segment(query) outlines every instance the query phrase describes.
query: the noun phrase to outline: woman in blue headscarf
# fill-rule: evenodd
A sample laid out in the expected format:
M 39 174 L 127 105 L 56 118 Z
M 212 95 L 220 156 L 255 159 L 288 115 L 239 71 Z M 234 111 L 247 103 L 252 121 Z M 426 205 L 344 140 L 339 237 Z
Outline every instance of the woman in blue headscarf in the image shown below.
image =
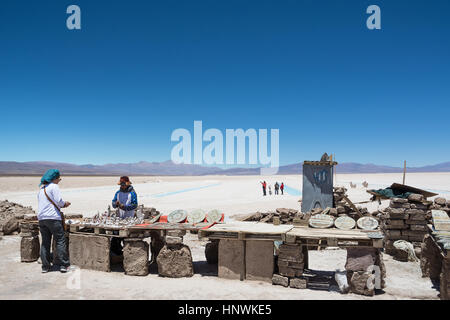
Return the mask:
M 62 272 L 67 272 L 67 268 L 70 264 L 68 255 L 64 230 L 62 223 L 62 216 L 59 208 L 65 208 L 69 206 L 70 202 L 64 201 L 63 202 L 58 184 L 61 180 L 59 171 L 55 169 L 50 169 L 42 176 L 40 183 L 40 188 L 38 196 L 38 217 L 40 230 L 42 238 L 42 242 L 40 254 L 42 263 L 42 272 L 45 273 L 51 270 L 51 261 L 50 248 L 52 241 L 52 236 L 55 238 L 57 258 L 61 273 Z

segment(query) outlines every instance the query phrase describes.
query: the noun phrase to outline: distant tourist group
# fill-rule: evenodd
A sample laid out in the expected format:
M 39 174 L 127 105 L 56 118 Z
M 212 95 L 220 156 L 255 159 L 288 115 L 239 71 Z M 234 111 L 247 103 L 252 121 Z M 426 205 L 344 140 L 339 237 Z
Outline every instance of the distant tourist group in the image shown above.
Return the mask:
M 279 191 L 281 191 L 282 196 L 283 195 L 284 189 L 284 183 L 282 182 L 280 186 L 277 181 L 274 186 L 274 192 L 275 195 L 279 195 Z M 267 195 L 266 191 L 267 187 L 267 185 L 266 181 L 263 181 L 259 183 L 261 183 L 263 191 L 263 196 L 265 196 Z M 268 186 L 269 195 L 272 195 L 272 192 L 271 185 Z

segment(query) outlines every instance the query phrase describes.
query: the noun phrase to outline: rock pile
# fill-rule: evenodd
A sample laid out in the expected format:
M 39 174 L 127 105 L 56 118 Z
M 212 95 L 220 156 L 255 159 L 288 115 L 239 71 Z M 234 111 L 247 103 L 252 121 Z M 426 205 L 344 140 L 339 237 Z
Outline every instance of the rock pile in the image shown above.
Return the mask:
M 445 200 L 447 199 L 440 197 L 438 197 L 434 199 L 434 203 L 431 205 L 430 209 L 441 210 L 445 211 L 449 216 L 450 214 L 450 200 Z
M 415 252 L 420 254 L 420 249 L 421 243 L 428 231 L 427 223 L 431 218 L 431 209 L 432 202 L 425 199 L 423 195 L 417 194 L 412 194 L 407 198 L 392 198 L 389 207 L 380 212 L 381 228 L 384 232 L 385 236 L 385 247 L 386 253 L 393 255 L 395 259 L 402 261 L 407 261 L 407 254 L 393 247 L 393 243 L 398 240 L 405 240 L 411 242 L 415 248 L 419 248 Z
M 369 215 L 368 209 L 358 206 L 352 207 L 348 200 L 347 189 L 343 187 L 333 187 L 333 195 L 334 207 L 336 211 L 335 216 L 343 216 L 347 215 L 356 220 L 361 216 L 356 212 L 354 208 L 357 208 L 359 212 L 363 215 Z M 329 212 L 332 216 L 335 210 Z M 378 212 L 374 213 L 375 214 Z
M 316 208 L 307 213 L 303 213 L 295 209 L 282 208 L 278 208 L 273 212 L 258 212 L 250 214 L 240 219 L 240 221 L 250 221 L 270 223 L 281 224 L 308 225 L 309 217 L 320 214 L 333 216 L 334 218 L 344 216 L 349 216 L 357 221 L 361 216 L 353 210 L 347 202 L 342 201 L 338 201 L 338 208 Z M 356 207 L 363 216 L 377 216 L 378 211 L 371 213 L 368 212 L 367 208 Z
M 29 207 L 25 207 L 19 204 L 13 203 L 6 200 L 0 202 L 0 235 L 8 235 L 14 232 L 19 231 L 19 221 L 24 219 L 29 220 L 37 220 L 35 212 Z
M 295 218 L 302 219 L 305 215 L 295 209 L 281 208 L 277 208 L 275 211 L 265 212 L 266 213 L 260 212 L 253 213 L 241 219 L 241 221 L 256 221 L 260 222 L 273 223 L 274 217 L 278 217 L 281 224 L 292 224 Z

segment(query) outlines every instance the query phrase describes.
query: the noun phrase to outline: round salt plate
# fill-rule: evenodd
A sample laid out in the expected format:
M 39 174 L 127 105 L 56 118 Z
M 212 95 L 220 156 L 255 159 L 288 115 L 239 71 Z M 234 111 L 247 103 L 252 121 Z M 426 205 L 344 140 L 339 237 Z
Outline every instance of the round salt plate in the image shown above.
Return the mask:
M 332 216 L 324 214 L 318 214 L 313 216 L 309 219 L 309 225 L 314 228 L 328 228 L 334 225 L 334 219 Z
M 207 222 L 211 223 L 216 222 L 216 223 L 220 222 L 222 215 L 218 210 L 215 209 L 208 212 L 206 217 L 207 221 Z
M 375 230 L 378 226 L 379 225 L 377 220 L 375 218 L 366 216 L 359 219 L 358 218 L 357 225 L 360 229 L 367 230 Z
M 384 238 L 384 234 L 379 231 L 373 231 L 371 232 L 367 232 L 367 236 L 370 238 L 375 239 L 382 239 Z
M 179 223 L 185 220 L 187 216 L 187 211 L 183 210 L 175 210 L 168 215 L 167 221 L 170 223 Z
M 356 224 L 356 222 L 353 218 L 346 216 L 341 216 L 343 217 L 338 217 L 334 222 L 335 227 L 342 230 L 350 230 L 354 228 Z
M 187 214 L 187 221 L 190 223 L 198 223 L 202 222 L 205 218 L 206 214 L 204 210 L 200 209 L 196 209 Z

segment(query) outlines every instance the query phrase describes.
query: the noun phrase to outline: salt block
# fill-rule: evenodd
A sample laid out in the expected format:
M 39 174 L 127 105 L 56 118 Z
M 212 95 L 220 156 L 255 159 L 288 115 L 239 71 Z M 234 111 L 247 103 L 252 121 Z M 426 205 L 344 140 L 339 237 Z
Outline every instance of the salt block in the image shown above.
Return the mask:
M 168 247 L 167 245 L 162 248 L 157 257 L 158 271 L 159 275 L 161 276 L 173 278 L 188 277 L 192 277 L 194 274 L 191 251 L 188 246 L 182 244 L 178 247 Z
M 2 222 L 2 227 L 3 225 L 2 231 L 4 235 L 9 235 L 18 230 L 19 226 L 19 220 L 14 216 L 10 216 Z
M 372 248 L 347 248 L 347 261 L 345 267 L 346 271 L 366 271 L 369 266 L 375 265 L 376 258 L 378 253 L 378 249 Z
M 301 289 L 306 289 L 307 287 L 307 279 L 294 278 L 290 280 L 290 284 L 288 285 L 292 288 Z
M 428 277 L 434 280 L 438 280 L 441 272 L 443 259 L 441 257 L 439 249 L 433 240 L 431 235 L 425 235 L 423 242 L 421 245 L 421 250 L 420 265 L 422 273 L 422 277 Z
M 246 243 L 245 257 L 246 265 L 246 280 L 257 280 L 261 281 L 272 282 L 272 278 L 274 271 L 274 241 L 247 240 Z
M 373 296 L 375 292 L 374 290 L 375 288 L 375 276 L 370 272 L 358 271 L 353 273 L 350 282 L 350 288 L 352 293 L 369 296 Z
M 33 237 L 22 237 L 21 242 L 21 262 L 33 262 L 38 260 L 40 256 L 40 244 L 38 235 Z
M 286 287 L 288 287 L 289 283 L 289 278 L 287 277 L 282 276 L 277 274 L 273 274 L 272 279 L 272 284 L 275 285 L 280 285 Z
M 149 247 L 148 243 L 139 239 L 125 239 L 124 243 L 123 256 L 123 266 L 126 274 L 136 276 L 146 276 L 149 272 L 148 268 L 149 256 Z
M 424 200 L 424 196 L 420 194 L 411 194 L 408 196 L 408 200 L 411 201 L 416 202 L 420 202 Z
M 69 253 L 71 265 L 77 266 L 83 269 L 88 269 L 100 271 L 110 272 L 110 239 L 105 236 L 75 234 L 71 233 L 69 237 Z
M 242 240 L 225 240 L 223 239 L 219 241 L 218 275 L 218 277 L 222 278 L 231 279 L 240 279 L 241 275 L 241 272 L 244 272 L 244 250 L 245 242 Z

